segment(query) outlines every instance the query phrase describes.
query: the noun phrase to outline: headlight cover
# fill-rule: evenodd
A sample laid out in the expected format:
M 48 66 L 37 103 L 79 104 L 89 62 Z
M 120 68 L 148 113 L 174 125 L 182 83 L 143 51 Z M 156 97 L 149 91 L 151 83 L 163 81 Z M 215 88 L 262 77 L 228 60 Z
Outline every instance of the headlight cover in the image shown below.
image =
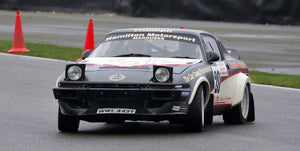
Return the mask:
M 82 80 L 84 78 L 85 64 L 70 64 L 66 66 L 66 77 L 65 75 L 66 79 L 64 80 L 71 81 L 75 81 Z
M 158 66 L 154 66 L 154 82 L 161 82 L 163 83 L 168 82 L 172 82 L 172 73 L 173 69 L 172 71 L 173 68 L 169 67 Z

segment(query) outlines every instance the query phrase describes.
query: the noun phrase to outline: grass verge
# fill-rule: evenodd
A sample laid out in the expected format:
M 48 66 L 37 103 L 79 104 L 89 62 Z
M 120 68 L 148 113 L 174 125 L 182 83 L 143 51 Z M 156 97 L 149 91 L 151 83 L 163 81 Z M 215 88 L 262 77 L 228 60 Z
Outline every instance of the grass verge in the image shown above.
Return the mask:
M 250 75 L 249 73 L 252 82 L 255 83 L 270 85 L 280 86 L 284 87 L 299 88 L 300 88 L 300 76 L 292 75 L 278 74 L 274 74 L 262 72 L 256 71 L 250 71 Z
M 65 47 L 59 46 L 46 44 L 26 43 L 26 47 L 31 51 L 27 53 L 22 53 L 21 55 L 35 56 L 40 57 L 58 59 L 63 60 L 74 61 L 81 57 L 82 49 L 79 48 Z M 278 74 L 274 74 L 256 71 L 250 71 L 250 75 L 252 82 L 260 84 L 288 87 L 295 88 L 300 88 L 300 76 L 290 75 Z M 12 41 L 1 41 L 0 39 L 0 52 L 4 52 L 5 53 L 10 49 L 12 45 Z
M 47 44 L 27 43 L 26 44 L 26 48 L 30 50 L 30 52 L 26 53 L 21 53 L 21 55 L 33 56 L 40 57 L 58 59 L 63 60 L 74 61 L 81 57 L 82 51 L 82 49 L 78 48 L 70 47 L 66 47 L 53 45 Z M 0 40 L 0 52 L 6 53 L 12 46 L 12 42 L 10 41 L 4 41 Z M 19 53 L 15 53 L 18 54 L 19 56 Z

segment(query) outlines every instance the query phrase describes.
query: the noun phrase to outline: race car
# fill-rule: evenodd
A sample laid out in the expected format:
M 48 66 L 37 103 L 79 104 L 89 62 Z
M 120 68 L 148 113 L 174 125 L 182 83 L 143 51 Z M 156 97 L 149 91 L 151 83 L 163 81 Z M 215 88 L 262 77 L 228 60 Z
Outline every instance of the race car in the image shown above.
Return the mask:
M 226 124 L 240 124 L 255 121 L 254 102 L 249 74 L 247 65 L 239 59 L 239 53 L 233 49 L 226 49 L 218 38 L 211 33 L 201 30 L 166 28 L 131 28 L 114 30 L 105 37 L 94 50 L 86 50 L 82 56 L 82 61 L 75 63 L 67 64 L 64 72 L 59 76 L 56 86 L 53 90 L 54 95 L 58 102 L 58 129 L 62 132 L 78 132 L 80 120 L 91 122 L 121 123 L 129 121 L 167 121 L 171 124 L 182 124 L 184 130 L 194 132 L 202 131 L 204 126 L 213 124 L 213 115 L 222 115 Z

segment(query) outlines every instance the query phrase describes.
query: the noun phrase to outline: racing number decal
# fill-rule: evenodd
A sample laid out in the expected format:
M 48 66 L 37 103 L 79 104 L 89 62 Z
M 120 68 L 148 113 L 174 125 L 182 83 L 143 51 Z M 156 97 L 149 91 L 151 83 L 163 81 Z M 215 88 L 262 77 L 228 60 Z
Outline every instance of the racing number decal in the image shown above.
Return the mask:
M 221 83 L 220 72 L 217 70 L 212 71 L 214 72 L 213 76 L 214 74 L 214 83 L 215 87 L 214 88 L 214 92 L 215 94 L 219 94 L 220 90 L 220 85 Z
M 218 62 L 217 61 L 216 66 L 212 66 L 213 73 L 214 83 L 214 94 L 219 95 L 221 86 L 221 77 L 226 76 L 228 76 L 228 72 L 224 62 Z
M 213 66 L 212 68 L 213 72 L 214 84 L 214 94 L 219 94 L 220 90 L 221 80 L 219 68 L 218 66 Z

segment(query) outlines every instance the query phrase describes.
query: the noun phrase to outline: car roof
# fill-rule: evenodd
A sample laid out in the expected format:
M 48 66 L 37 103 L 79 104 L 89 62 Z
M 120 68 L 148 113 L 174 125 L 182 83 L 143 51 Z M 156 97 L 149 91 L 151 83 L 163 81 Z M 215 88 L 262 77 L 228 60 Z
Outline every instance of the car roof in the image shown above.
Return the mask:
M 126 28 L 122 29 L 118 29 L 114 30 L 108 34 L 119 33 L 126 33 L 131 32 L 136 33 L 143 32 L 147 32 L 170 33 L 177 33 L 186 34 L 190 34 L 198 36 L 201 34 L 208 34 L 213 36 L 217 39 L 218 39 L 217 37 L 210 33 L 202 30 L 187 29 L 173 28 Z

